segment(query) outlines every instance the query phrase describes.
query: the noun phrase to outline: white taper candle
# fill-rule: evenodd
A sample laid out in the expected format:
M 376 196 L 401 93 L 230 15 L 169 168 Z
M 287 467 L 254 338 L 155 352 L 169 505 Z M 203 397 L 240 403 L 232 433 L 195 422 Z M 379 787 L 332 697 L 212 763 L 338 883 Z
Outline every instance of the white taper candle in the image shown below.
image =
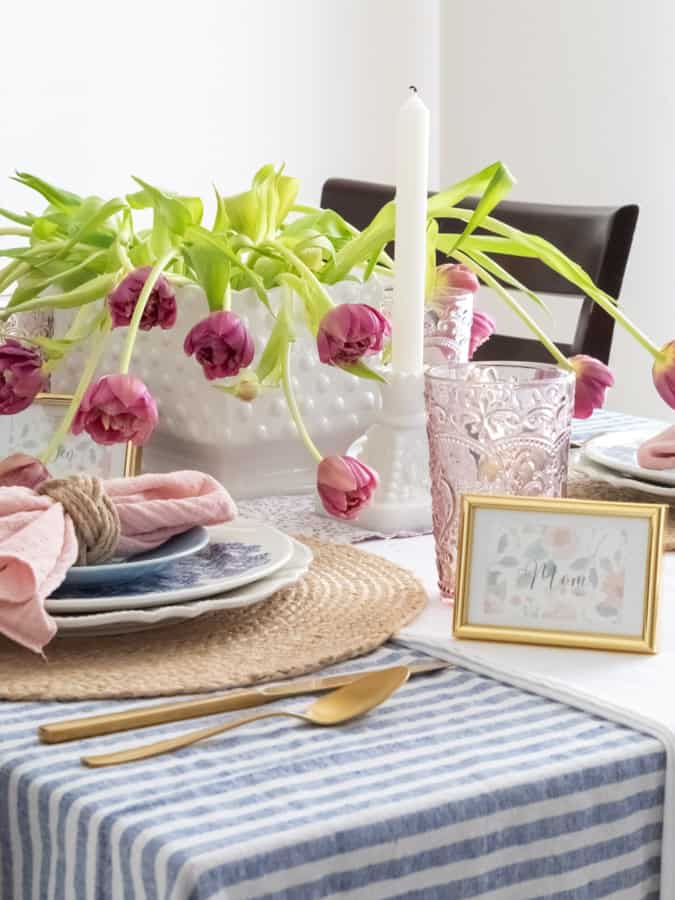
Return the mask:
M 394 295 L 392 311 L 392 370 L 399 373 L 421 374 L 423 366 L 424 318 L 429 138 L 429 111 L 418 95 L 416 88 L 411 87 L 411 95 L 400 109 L 397 126 L 396 143 L 396 214 Z

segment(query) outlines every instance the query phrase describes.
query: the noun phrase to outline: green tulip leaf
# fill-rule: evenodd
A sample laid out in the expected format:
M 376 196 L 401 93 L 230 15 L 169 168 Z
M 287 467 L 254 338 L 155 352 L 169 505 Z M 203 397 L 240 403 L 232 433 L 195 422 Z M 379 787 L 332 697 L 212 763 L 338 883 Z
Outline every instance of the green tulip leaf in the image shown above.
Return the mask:
M 70 207 L 77 206 L 82 202 L 82 198 L 71 192 L 60 189 L 39 178 L 28 173 L 17 172 L 13 179 L 39 193 L 52 205 L 58 208 L 65 209 Z
M 206 294 L 210 310 L 214 311 L 222 309 L 229 286 L 231 264 L 221 250 L 200 238 L 199 234 L 193 233 L 194 237 L 193 241 L 186 249 L 187 258 L 193 269 L 198 282 Z
M 386 378 L 371 368 L 361 360 L 360 361 L 346 365 L 341 365 L 340 368 L 344 371 L 363 379 L 376 381 L 380 383 L 387 383 Z

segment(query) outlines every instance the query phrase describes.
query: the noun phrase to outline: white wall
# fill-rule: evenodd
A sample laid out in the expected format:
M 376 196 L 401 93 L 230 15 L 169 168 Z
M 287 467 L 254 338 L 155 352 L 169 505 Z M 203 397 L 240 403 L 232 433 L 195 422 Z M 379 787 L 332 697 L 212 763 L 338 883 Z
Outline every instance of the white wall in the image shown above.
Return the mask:
M 331 175 L 393 180 L 395 113 L 412 81 L 416 83 L 435 112 L 438 105 L 438 0 L 341 0 L 337 3 L 320 0 L 164 0 L 116 0 L 106 6 L 81 0 L 3 6 L 3 50 L 0 56 L 0 106 L 3 124 L 0 135 L 0 205 L 13 207 L 27 202 L 27 192 L 4 178 L 15 169 L 25 169 L 81 192 L 116 194 L 130 190 L 129 173 L 180 191 L 210 194 L 212 180 L 226 193 L 244 189 L 259 164 L 286 161 L 288 172 L 302 178 L 304 200 L 317 203 L 323 179 Z
M 497 158 L 505 160 L 519 180 L 513 199 L 590 204 L 639 203 L 641 212 L 621 301 L 626 311 L 660 342 L 675 338 L 675 290 L 671 273 L 675 247 L 675 117 L 674 113 L 675 61 L 671 40 L 675 31 L 675 4 L 667 0 L 483 0 L 441 0 L 442 94 L 441 182 L 448 183 Z M 651 386 L 649 357 L 620 332 L 615 339 L 612 363 L 618 383 L 609 402 L 616 408 L 668 416 L 668 411 Z
M 622 298 L 624 307 L 660 339 L 675 336 L 675 319 L 667 266 L 675 247 L 675 180 L 670 176 L 675 153 L 675 57 L 668 42 L 675 29 L 675 5 L 666 0 L 442 0 L 191 0 L 118 0 L 106 7 L 78 0 L 3 7 L 3 52 L 0 56 L 0 206 L 28 204 L 28 192 L 3 177 L 18 167 L 84 192 L 112 194 L 128 191 L 130 172 L 178 190 L 209 195 L 212 180 L 225 192 L 241 190 L 260 163 L 286 160 L 288 171 L 302 178 L 304 200 L 316 203 L 323 180 L 333 174 L 383 181 L 393 180 L 395 114 L 409 83 L 416 83 L 433 112 L 431 184 L 448 184 L 498 157 L 506 161 L 520 180 L 514 198 L 576 203 L 640 203 L 641 217 Z M 615 406 L 664 414 L 666 410 L 651 388 L 648 358 L 618 333 L 613 361 L 619 383 L 610 401 Z M 568 332 L 575 314 L 567 311 L 556 334 Z M 508 330 L 508 318 L 499 308 L 501 330 Z

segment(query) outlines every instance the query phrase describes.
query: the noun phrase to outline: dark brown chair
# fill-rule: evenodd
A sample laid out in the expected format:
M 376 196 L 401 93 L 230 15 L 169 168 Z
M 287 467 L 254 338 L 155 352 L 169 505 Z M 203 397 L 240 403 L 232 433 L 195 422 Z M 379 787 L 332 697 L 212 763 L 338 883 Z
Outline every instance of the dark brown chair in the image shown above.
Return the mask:
M 588 272 L 598 286 L 614 298 L 619 296 L 638 216 L 638 206 L 608 207 L 565 206 L 504 201 L 495 209 L 494 216 L 521 230 L 539 235 L 550 241 Z M 335 178 L 324 182 L 321 205 L 336 211 L 357 228 L 363 229 L 382 206 L 394 197 L 392 186 Z M 588 354 L 608 363 L 614 327 L 614 319 L 586 297 L 582 303 L 572 344 L 558 343 L 565 355 Z M 495 256 L 496 260 L 526 286 L 538 293 L 575 297 L 579 295 L 569 283 L 535 259 Z M 537 340 L 504 335 L 495 335 L 476 354 L 476 358 L 542 361 L 550 361 L 550 355 Z M 460 233 L 465 224 L 458 220 L 444 219 L 439 222 L 441 233 Z M 460 205 L 472 209 L 477 200 L 469 198 Z

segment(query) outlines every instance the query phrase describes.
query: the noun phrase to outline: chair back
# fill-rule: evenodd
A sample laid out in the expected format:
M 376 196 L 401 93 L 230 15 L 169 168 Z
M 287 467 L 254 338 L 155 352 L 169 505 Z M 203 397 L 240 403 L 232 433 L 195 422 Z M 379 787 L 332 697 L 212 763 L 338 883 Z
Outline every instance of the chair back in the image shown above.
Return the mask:
M 574 206 L 505 201 L 496 206 L 493 216 L 518 229 L 539 235 L 551 242 L 586 271 L 600 288 L 615 298 L 619 297 L 639 212 L 637 205 L 614 207 Z M 391 186 L 346 179 L 333 178 L 326 181 L 323 187 L 321 205 L 336 211 L 355 227 L 364 229 L 382 206 L 393 199 L 395 191 Z M 615 321 L 589 298 L 583 298 L 572 343 L 557 344 L 566 355 L 588 354 L 608 363 Z M 579 297 L 572 285 L 537 259 L 495 255 L 494 259 L 529 288 L 538 293 Z M 550 356 L 538 340 L 497 334 L 477 351 L 475 359 L 550 361 Z M 439 230 L 444 233 L 457 233 L 463 231 L 464 223 L 454 219 L 439 220 Z M 476 198 L 468 198 L 459 205 L 466 208 L 475 208 Z

